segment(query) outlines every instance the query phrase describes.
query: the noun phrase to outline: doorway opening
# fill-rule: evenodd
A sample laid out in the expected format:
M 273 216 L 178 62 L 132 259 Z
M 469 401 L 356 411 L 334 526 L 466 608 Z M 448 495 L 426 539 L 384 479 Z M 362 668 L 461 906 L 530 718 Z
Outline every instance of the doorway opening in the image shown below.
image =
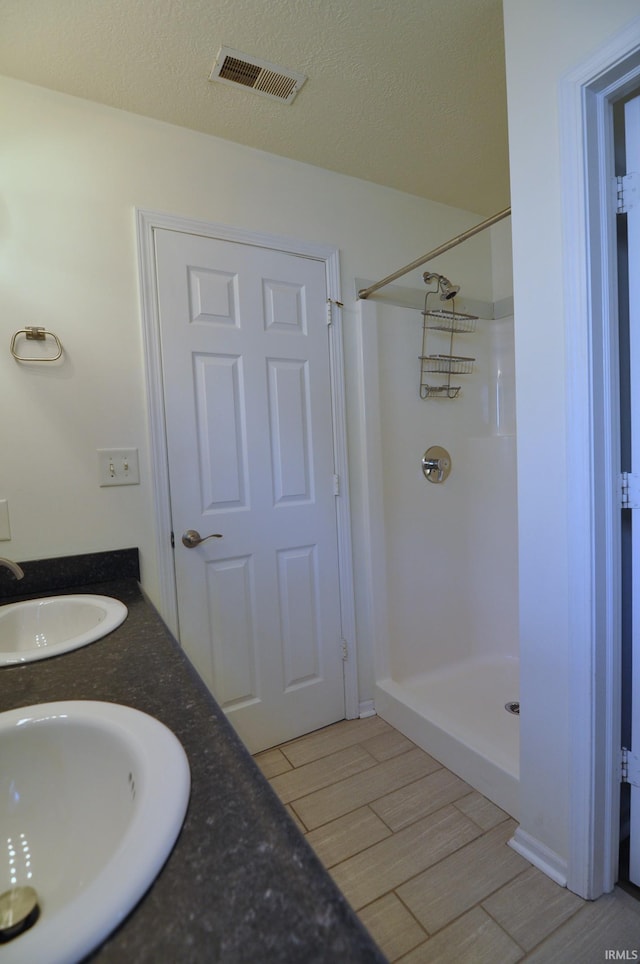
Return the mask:
M 640 169 L 640 87 L 613 103 L 613 133 L 615 173 L 618 189 L 618 208 L 616 221 L 617 276 L 620 409 L 620 470 L 624 479 L 634 479 L 633 471 L 638 462 L 638 397 L 635 385 L 637 370 L 637 300 L 632 293 L 633 281 L 630 268 L 638 260 L 636 220 L 638 216 L 631 189 L 632 180 Z M 634 664 L 638 663 L 640 654 L 634 652 L 634 625 L 638 619 L 638 606 L 634 584 L 634 573 L 640 566 L 637 554 L 639 520 L 632 508 L 634 500 L 630 498 L 628 507 L 622 507 L 620 527 L 621 571 L 620 587 L 621 599 L 620 633 L 621 637 L 621 743 L 624 759 L 630 760 L 636 752 L 640 727 L 635 720 L 639 695 L 634 680 Z M 638 863 L 639 843 L 637 788 L 634 767 L 627 764 L 620 788 L 620 840 L 618 881 L 640 892 L 640 879 Z
M 626 400 L 620 394 L 617 246 L 613 121 L 614 105 L 627 98 L 640 86 L 640 24 L 639 20 L 602 46 L 593 56 L 565 78 L 561 90 L 562 159 L 566 341 L 568 487 L 573 495 L 569 504 L 569 575 L 574 604 L 570 613 L 570 753 L 569 774 L 571 822 L 567 883 L 570 890 L 589 900 L 612 890 L 619 876 L 622 673 L 622 550 L 620 481 L 621 465 L 620 409 Z

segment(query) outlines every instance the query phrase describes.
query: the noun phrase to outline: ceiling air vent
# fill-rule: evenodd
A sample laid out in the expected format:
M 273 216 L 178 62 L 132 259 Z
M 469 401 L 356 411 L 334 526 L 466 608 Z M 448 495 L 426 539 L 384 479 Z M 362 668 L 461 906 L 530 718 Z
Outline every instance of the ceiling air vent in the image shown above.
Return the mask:
M 306 76 L 298 72 L 275 65 L 226 47 L 221 47 L 209 80 L 246 87 L 258 93 L 278 100 L 290 104 L 306 80 Z

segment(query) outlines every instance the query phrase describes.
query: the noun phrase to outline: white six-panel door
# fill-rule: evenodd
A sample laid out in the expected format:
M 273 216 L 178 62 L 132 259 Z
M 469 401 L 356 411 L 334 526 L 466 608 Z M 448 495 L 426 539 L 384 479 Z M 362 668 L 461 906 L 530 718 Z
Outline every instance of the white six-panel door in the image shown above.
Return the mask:
M 321 261 L 269 249 L 167 230 L 155 232 L 162 362 L 180 637 L 185 650 L 252 753 L 345 717 L 341 635 L 325 265 Z M 188 549 L 180 537 L 191 528 L 205 537 L 218 532 L 222 536 Z

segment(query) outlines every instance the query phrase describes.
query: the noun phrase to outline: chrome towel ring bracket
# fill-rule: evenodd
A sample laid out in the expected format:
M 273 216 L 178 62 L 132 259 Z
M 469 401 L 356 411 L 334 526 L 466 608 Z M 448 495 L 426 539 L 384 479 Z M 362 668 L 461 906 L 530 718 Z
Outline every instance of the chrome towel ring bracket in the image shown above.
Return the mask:
M 60 340 L 58 336 L 42 327 L 30 326 L 14 333 L 11 341 L 10 348 L 11 353 L 16 360 L 20 362 L 53 362 L 59 360 L 63 353 L 63 348 Z M 16 349 L 16 344 L 20 336 L 24 336 L 27 341 L 45 341 L 47 337 L 53 340 L 55 347 L 55 353 L 50 355 L 29 356 L 20 354 Z
M 422 470 L 427 480 L 433 483 L 440 483 L 445 481 L 449 476 L 451 469 L 451 458 L 447 450 L 439 446 L 431 446 L 424 454 L 422 460 Z

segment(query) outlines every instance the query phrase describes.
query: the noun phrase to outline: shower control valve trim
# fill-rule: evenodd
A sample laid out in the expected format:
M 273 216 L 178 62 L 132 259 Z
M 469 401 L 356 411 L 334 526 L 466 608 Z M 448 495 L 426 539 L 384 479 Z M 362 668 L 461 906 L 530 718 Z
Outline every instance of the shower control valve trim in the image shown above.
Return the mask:
M 439 446 L 431 446 L 424 454 L 422 460 L 422 470 L 427 480 L 433 483 L 441 483 L 447 479 L 451 470 L 451 458 L 447 450 Z

